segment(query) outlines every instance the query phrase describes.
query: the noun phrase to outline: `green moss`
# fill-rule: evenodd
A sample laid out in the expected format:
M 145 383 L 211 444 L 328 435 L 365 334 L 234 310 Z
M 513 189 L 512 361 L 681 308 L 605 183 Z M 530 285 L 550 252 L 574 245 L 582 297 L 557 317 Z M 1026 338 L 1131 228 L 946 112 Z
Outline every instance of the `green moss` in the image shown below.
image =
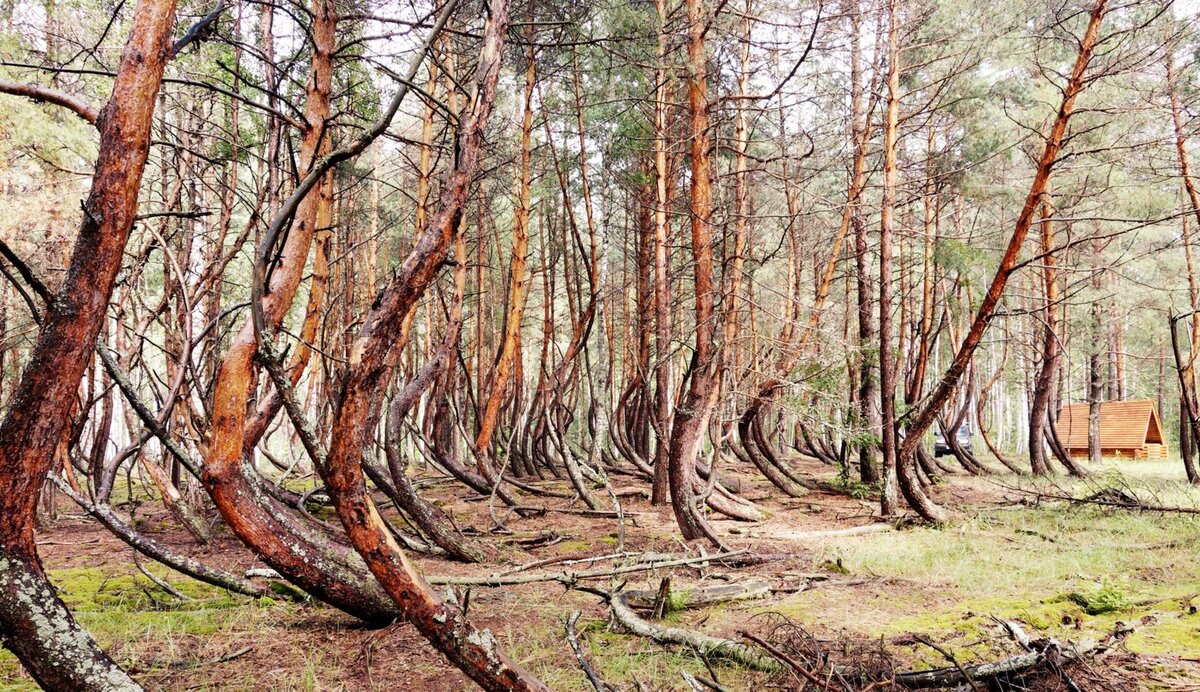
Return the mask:
M 269 583 L 269 588 L 271 592 L 286 599 L 297 602 L 305 602 L 311 600 L 307 594 L 288 583 L 276 580 Z
M 1023 598 L 992 597 L 965 601 L 948 611 L 944 610 L 897 618 L 890 623 L 891 633 L 913 632 L 924 633 L 938 633 L 959 632 L 973 636 L 981 636 L 995 627 L 994 618 L 1005 620 L 1018 620 L 1034 630 L 1044 632 L 1061 626 L 1065 622 L 1072 622 L 1083 613 L 1078 605 L 1058 599 L 1040 601 Z
M 1192 615 L 1169 619 L 1140 627 L 1126 639 L 1126 647 L 1134 653 L 1149 654 L 1169 654 L 1184 657 L 1194 658 L 1200 655 L 1200 617 Z
M 144 566 L 188 598 L 178 599 L 141 574 L 133 564 L 111 564 L 100 567 L 48 570 L 49 578 L 82 627 L 123 666 L 151 673 L 163 666 L 165 661 L 187 660 L 194 655 L 197 641 L 236 637 L 262 626 L 263 622 L 274 622 L 294 605 L 280 603 L 268 598 L 257 600 L 230 594 L 223 590 L 179 575 L 156 565 Z M 16 658 L 6 651 L 0 651 L 0 692 L 37 688 L 24 674 Z M 147 650 L 154 652 L 152 660 L 145 658 Z
M 47 573 L 62 599 L 73 611 L 84 612 L 92 610 L 130 612 L 183 609 L 192 609 L 196 605 L 191 601 L 177 599 L 140 573 L 131 564 L 101 568 L 78 568 L 51 570 Z M 244 605 L 245 599 L 233 596 L 224 590 L 168 572 L 165 568 L 147 567 L 158 577 L 189 598 L 203 603 L 204 608 L 208 610 Z

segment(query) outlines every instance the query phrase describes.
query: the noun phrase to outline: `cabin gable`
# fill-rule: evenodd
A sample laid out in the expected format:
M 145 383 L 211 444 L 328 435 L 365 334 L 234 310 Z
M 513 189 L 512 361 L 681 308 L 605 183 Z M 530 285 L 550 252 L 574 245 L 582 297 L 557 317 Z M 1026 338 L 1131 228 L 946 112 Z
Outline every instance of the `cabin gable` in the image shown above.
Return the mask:
M 1149 400 L 1103 402 L 1100 406 L 1100 443 L 1102 454 L 1106 456 L 1123 456 L 1140 459 L 1155 458 L 1166 458 L 1168 452 L 1160 419 L 1154 402 Z M 1085 403 L 1064 405 L 1060 412 L 1056 424 L 1063 446 L 1072 457 L 1086 457 L 1088 452 L 1088 421 L 1089 405 Z

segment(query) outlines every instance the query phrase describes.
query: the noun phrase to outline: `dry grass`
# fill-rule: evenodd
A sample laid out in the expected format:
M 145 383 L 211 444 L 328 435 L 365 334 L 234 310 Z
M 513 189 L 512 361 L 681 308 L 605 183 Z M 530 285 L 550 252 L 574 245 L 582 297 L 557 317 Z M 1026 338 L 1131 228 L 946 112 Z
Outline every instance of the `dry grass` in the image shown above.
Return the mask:
M 850 584 L 672 615 L 673 623 L 732 638 L 741 629 L 767 631 L 767 613 L 779 613 L 825 640 L 850 637 L 878 640 L 905 666 L 944 665 L 941 656 L 914 641 L 911 632 L 942 642 L 965 661 L 994 657 L 1006 646 L 990 618 L 1016 618 L 1036 632 L 1078 642 L 1103 637 L 1120 621 L 1137 627 L 1127 642 L 1134 677 L 1164 688 L 1200 679 L 1194 659 L 1200 659 L 1200 617 L 1187 609 L 1200 587 L 1200 562 L 1194 557 L 1200 534 L 1200 516 L 1138 512 L 1031 499 L 1038 490 L 1078 494 L 1113 486 L 1167 502 L 1196 503 L 1200 494 L 1184 485 L 1177 462 L 1117 462 L 1087 481 L 1056 480 L 1056 487 L 1012 477 L 977 479 L 957 475 L 936 490 L 939 498 L 958 507 L 963 517 L 949 526 L 840 537 L 815 537 L 815 533 L 870 523 L 872 503 L 826 493 L 781 503 L 760 479 L 744 478 L 745 493 L 773 509 L 772 516 L 757 526 L 717 522 L 739 546 L 791 557 L 747 570 L 674 569 L 677 583 L 747 576 L 794 583 L 798 575 L 816 572 Z M 193 600 L 177 602 L 135 571 L 129 550 L 83 519 L 66 519 L 40 535 L 50 573 L 84 625 L 147 685 L 157 689 L 466 689 L 468 683 L 439 659 L 410 627 L 368 631 L 327 607 L 276 600 L 256 603 L 158 571 Z M 635 679 L 650 689 L 686 689 L 680 671 L 717 678 L 732 690 L 765 685 L 764 676 L 723 666 L 710 669 L 690 651 L 673 651 L 608 629 L 605 610 L 596 597 L 545 584 L 515 588 L 477 590 L 472 598 L 473 617 L 496 632 L 510 652 L 557 690 L 588 689 L 563 639 L 561 620 L 572 611 L 583 610 L 580 630 L 597 670 L 611 683 L 630 689 Z M 527 551 L 505 544 L 503 565 L 469 567 L 428 559 L 419 561 L 425 572 L 477 574 L 556 555 L 602 554 L 613 551 L 612 521 L 549 514 L 513 524 L 524 535 L 553 530 L 565 539 L 551 546 Z M 628 527 L 628 550 L 678 551 L 670 513 L 637 502 L 637 525 Z M 202 558 L 240 570 L 255 562 L 227 536 Z M 32 688 L 10 655 L 0 654 L 0 690 Z M 162 515 L 155 514 L 145 529 L 195 552 Z M 478 505 L 455 500 L 443 485 L 441 501 L 461 519 L 480 515 Z M 630 588 L 655 586 L 661 573 L 624 577 Z M 217 659 L 249 645 L 253 650 L 228 662 Z M 830 474 L 828 467 L 811 467 L 805 472 Z

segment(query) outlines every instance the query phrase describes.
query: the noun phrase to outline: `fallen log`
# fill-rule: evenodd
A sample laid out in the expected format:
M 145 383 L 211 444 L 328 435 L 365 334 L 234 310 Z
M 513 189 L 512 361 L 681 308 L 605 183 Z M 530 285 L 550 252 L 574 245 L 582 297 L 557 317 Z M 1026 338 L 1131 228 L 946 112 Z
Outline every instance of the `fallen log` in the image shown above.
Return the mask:
M 668 596 L 669 604 L 668 610 L 680 610 L 717 604 L 732 601 L 757 599 L 769 596 L 773 591 L 772 585 L 764 581 L 751 581 L 738 584 L 726 584 L 698 587 L 673 588 Z M 659 590 L 628 590 L 621 593 L 629 607 L 646 610 L 654 608 L 659 599 Z
M 994 662 L 961 667 L 948 667 L 916 672 L 904 672 L 895 674 L 896 685 L 913 689 L 941 688 L 967 684 L 973 681 L 979 681 L 1005 674 L 1029 670 L 1046 660 L 1044 652 L 1035 651 L 1021 654 Z
M 652 570 L 661 568 L 705 563 L 746 554 L 744 550 L 720 554 L 665 561 L 647 562 L 608 569 L 587 570 L 575 572 L 564 572 L 536 574 L 502 574 L 478 577 L 462 576 L 430 576 L 425 579 L 430 585 L 444 585 L 488 587 L 516 585 L 552 581 L 556 581 L 568 586 L 574 586 L 579 580 L 615 576 L 621 574 Z
M 625 600 L 624 594 L 614 593 L 607 596 L 614 619 L 631 634 L 647 638 L 661 644 L 673 644 L 686 646 L 694 650 L 701 656 L 725 659 L 753 669 L 771 672 L 779 670 L 780 666 L 777 660 L 760 648 L 686 629 L 659 625 L 648 621 L 638 616 Z
M 829 538 L 849 537 L 891 532 L 896 530 L 895 526 L 889 523 L 876 523 L 839 529 L 812 531 L 779 531 L 771 533 L 771 537 L 776 539 L 805 540 Z
M 959 665 L 922 671 L 896 673 L 894 680 L 898 686 L 914 689 L 944 688 L 971 684 L 1004 675 L 1026 672 L 1045 664 L 1057 669 L 1061 664 L 1079 660 L 1097 648 L 1094 644 L 1077 650 L 1052 638 L 1032 640 L 1016 622 L 1005 621 L 1001 623 L 1013 638 L 1026 652 L 997 661 L 967 666 Z

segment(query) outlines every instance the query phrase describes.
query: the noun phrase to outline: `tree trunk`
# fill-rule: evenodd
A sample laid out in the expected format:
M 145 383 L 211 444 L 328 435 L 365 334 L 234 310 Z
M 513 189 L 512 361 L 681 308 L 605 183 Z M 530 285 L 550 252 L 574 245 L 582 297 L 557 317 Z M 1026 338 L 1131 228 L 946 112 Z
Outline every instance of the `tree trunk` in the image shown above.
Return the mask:
M 77 624 L 45 576 L 38 557 L 34 537 L 36 503 L 68 426 L 81 379 L 92 358 L 93 348 L 106 318 L 106 311 L 136 214 L 141 182 L 150 145 L 154 109 L 166 63 L 170 59 L 175 13 L 174 0 L 143 0 L 138 3 L 114 83 L 112 97 L 95 122 L 101 136 L 94 176 L 65 282 L 48 307 L 33 352 L 19 382 L 8 415 L 0 426 L 0 549 L 0 637 L 40 685 L 47 689 L 141 689 Z
M 1050 413 L 1048 409 L 1051 390 L 1059 359 L 1058 338 L 1056 327 L 1056 305 L 1058 293 L 1055 256 L 1052 252 L 1054 241 L 1053 213 L 1049 193 L 1045 191 L 1041 203 L 1041 239 L 1043 292 L 1041 364 L 1034 382 L 1028 423 L 1029 437 L 1028 444 L 1032 474 L 1045 476 L 1050 474 L 1050 466 L 1046 454 L 1046 427 Z
M 480 417 L 479 431 L 474 443 L 479 473 L 494 484 L 497 470 L 491 467 L 491 445 L 502 403 L 506 400 L 508 385 L 513 376 L 514 366 L 520 358 L 519 340 L 528 288 L 527 268 L 530 212 L 530 190 L 532 178 L 531 149 L 531 134 L 533 119 L 532 102 L 536 76 L 536 64 L 534 51 L 531 45 L 525 53 L 526 63 L 521 133 L 518 164 L 515 178 L 511 265 L 504 334 L 490 381 L 487 398 Z
M 503 655 L 490 633 L 472 628 L 460 606 L 440 600 L 396 543 L 365 489 L 361 463 L 364 450 L 372 443 L 381 413 L 383 393 L 392 370 L 390 353 L 403 346 L 395 338 L 404 319 L 439 272 L 447 254 L 478 167 L 483 136 L 494 99 L 508 17 L 506 0 L 490 0 L 476 77 L 477 94 L 471 107 L 460 117 L 456 163 L 441 185 L 441 204 L 397 272 L 376 297 L 355 340 L 336 408 L 327 465 L 319 468 L 348 536 L 379 582 L 417 629 L 455 665 L 486 690 L 548 690 L 541 682 Z
M 714 300 L 714 269 L 712 227 L 712 199 L 709 143 L 710 139 L 707 91 L 707 56 L 705 37 L 708 15 L 700 0 L 686 0 L 688 28 L 687 39 L 691 178 L 689 207 L 695 312 L 695 347 L 689 369 L 688 388 L 683 401 L 675 413 L 668 457 L 668 474 L 672 508 L 685 541 L 706 538 L 720 548 L 721 542 L 699 511 L 694 490 L 695 467 L 707 426 L 717 398 L 722 367 L 716 343 Z
M 1027 197 L 1001 261 L 967 334 L 941 380 L 921 409 L 908 412 L 912 422 L 907 426 L 909 431 L 899 451 L 900 485 L 907 501 L 924 518 L 931 521 L 942 521 L 948 518 L 946 511 L 930 499 L 920 487 L 915 476 L 909 472 L 907 460 L 912 458 L 921 438 L 933 423 L 938 413 L 950 397 L 974 355 L 992 319 L 1011 274 L 1016 268 L 1021 249 L 1038 212 L 1042 195 L 1062 146 L 1076 99 L 1087 83 L 1086 71 L 1099 35 L 1100 26 L 1108 8 L 1106 0 L 1095 0 L 1085 34 L 1080 41 L 1076 60 L 1063 90 L 1063 96 L 1057 115 L 1048 135 Z
M 889 53 L 887 87 L 887 103 L 884 130 L 883 197 L 880 222 L 879 323 L 879 345 L 881 404 L 881 442 L 884 478 L 881 496 L 881 512 L 887 517 L 899 510 L 896 488 L 898 479 L 897 426 L 895 411 L 896 379 L 895 362 L 893 358 L 892 309 L 892 268 L 894 215 L 898 180 L 897 158 L 898 152 L 899 84 L 900 60 L 897 6 L 896 0 L 888 0 L 889 27 L 888 36 Z
M 220 513 L 233 532 L 284 578 L 317 598 L 375 624 L 394 620 L 397 611 L 370 578 L 366 577 L 353 554 L 317 531 L 288 520 L 289 510 L 263 492 L 263 482 L 245 453 L 247 406 L 254 377 L 254 359 L 258 351 L 254 321 L 247 319 L 233 340 L 222 363 L 214 389 L 211 439 L 202 478 Z M 262 301 L 261 312 L 266 325 L 273 329 L 282 324 L 303 278 L 306 261 L 322 213 L 321 185 L 318 181 L 310 191 L 297 190 L 291 199 L 301 194 L 291 227 L 270 277 L 270 289 Z M 325 0 L 313 0 L 312 53 L 305 119 L 310 125 L 300 146 L 300 164 L 305 176 L 314 170 L 327 137 L 337 16 L 334 6 Z M 286 219 L 281 208 L 272 223 L 274 227 Z
M 654 417 L 656 437 L 651 504 L 663 505 L 669 500 L 669 456 L 673 410 L 674 389 L 672 381 L 670 266 L 669 246 L 670 226 L 669 212 L 671 184 L 667 150 L 667 111 L 668 107 L 666 57 L 666 0 L 655 0 L 658 18 L 658 59 L 656 71 L 654 155 L 656 190 L 654 218 L 654 264 L 655 360 L 655 404 Z
M 1182 220 L 1182 241 L 1188 275 L 1189 303 L 1191 311 L 1191 345 L 1185 373 L 1179 375 L 1190 380 L 1189 386 L 1181 388 L 1181 395 L 1186 401 L 1181 407 L 1181 424 L 1180 449 L 1189 482 L 1200 485 L 1200 474 L 1197 470 L 1194 456 L 1200 445 L 1200 436 L 1187 433 L 1196 431 L 1190 412 L 1196 412 L 1200 404 L 1195 403 L 1196 389 L 1194 362 L 1200 350 L 1200 285 L 1197 280 L 1188 218 L 1184 216 Z M 1190 172 L 1190 163 L 1180 101 L 1176 89 L 1172 48 L 1164 51 L 1166 76 L 1176 150 L 1180 173 L 1192 214 L 1200 226 L 1200 195 Z M 1182 424 L 1186 421 L 1192 426 L 1191 432 Z M 1177 360 L 1177 367 L 1183 365 Z

